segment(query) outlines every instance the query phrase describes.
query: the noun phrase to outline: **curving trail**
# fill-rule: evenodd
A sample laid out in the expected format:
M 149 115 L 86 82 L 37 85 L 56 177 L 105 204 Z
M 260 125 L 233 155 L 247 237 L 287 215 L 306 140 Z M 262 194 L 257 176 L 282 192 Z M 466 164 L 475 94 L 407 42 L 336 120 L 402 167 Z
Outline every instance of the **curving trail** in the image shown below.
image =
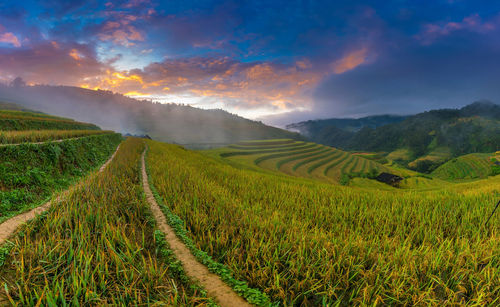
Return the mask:
M 52 201 L 46 203 L 27 212 L 20 214 L 9 219 L 0 224 L 0 245 L 4 243 L 16 230 L 19 226 L 28 221 L 32 219 L 36 216 L 44 212 L 50 208 Z M 119 144 L 115 151 L 112 155 L 101 167 L 98 172 L 99 173 L 103 171 L 109 164 L 113 159 L 120 148 Z M 53 201 L 57 201 L 60 199 L 70 191 L 75 188 L 73 187 L 64 192 Z
M 189 277 L 199 282 L 207 292 L 209 296 L 213 297 L 220 306 L 252 306 L 238 295 L 225 283 L 215 274 L 209 272 L 208 268 L 199 262 L 191 253 L 189 249 L 176 235 L 173 229 L 169 226 L 165 217 L 154 197 L 150 188 L 146 171 L 145 158 L 146 148 L 141 156 L 142 166 L 142 170 L 143 188 L 150 206 L 159 228 L 165 235 L 167 241 L 176 258 L 182 263 L 184 270 Z

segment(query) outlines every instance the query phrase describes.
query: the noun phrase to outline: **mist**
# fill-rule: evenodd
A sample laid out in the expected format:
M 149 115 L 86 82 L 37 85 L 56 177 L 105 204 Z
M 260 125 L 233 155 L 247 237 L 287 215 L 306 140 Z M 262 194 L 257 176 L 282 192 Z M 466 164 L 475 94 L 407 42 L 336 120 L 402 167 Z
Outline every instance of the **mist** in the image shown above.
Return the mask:
M 110 91 L 99 90 L 95 91 L 76 87 L 40 85 L 32 86 L 26 86 L 22 84 L 0 85 L 0 101 L 11 102 L 33 110 L 95 124 L 103 129 L 116 131 L 123 134 L 142 135 L 148 135 L 154 139 L 166 142 L 182 144 L 192 147 L 202 147 L 206 144 L 221 145 L 237 142 L 243 140 L 275 138 L 300 138 L 299 135 L 273 127 L 267 126 L 259 122 L 249 120 L 219 109 L 209 110 L 203 110 L 188 106 L 173 104 L 163 104 L 130 98 Z

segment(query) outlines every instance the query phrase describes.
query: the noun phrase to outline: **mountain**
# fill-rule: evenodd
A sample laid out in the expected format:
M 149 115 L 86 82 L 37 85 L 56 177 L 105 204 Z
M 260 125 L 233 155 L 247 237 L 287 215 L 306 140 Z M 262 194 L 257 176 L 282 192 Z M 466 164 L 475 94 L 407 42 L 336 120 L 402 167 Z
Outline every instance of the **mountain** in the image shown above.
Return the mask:
M 317 120 L 311 120 L 287 125 L 286 129 L 293 131 L 297 131 L 305 136 L 314 137 L 319 134 L 326 134 L 321 130 L 325 129 L 329 129 L 332 127 L 338 128 L 344 131 L 353 132 L 358 131 L 364 127 L 376 128 L 385 125 L 402 121 L 406 118 L 406 116 L 392 115 L 379 115 L 375 116 L 370 116 L 357 119 L 351 118 L 337 118 Z
M 265 125 L 260 122 L 252 121 L 219 109 L 209 110 L 204 110 L 188 106 L 175 104 L 163 104 L 130 98 L 113 92 L 100 90 L 95 91 L 76 87 L 39 85 L 35 86 L 12 86 L 0 85 L 0 100 L 14 103 L 23 107 L 61 116 L 74 118 L 79 121 L 94 123 L 104 129 L 137 135 L 148 135 L 157 140 L 174 143 L 186 144 L 193 148 L 217 143 L 224 144 L 233 143 L 244 140 L 281 138 L 304 139 L 300 134 Z
M 346 127 L 346 120 L 330 119 L 322 122 L 339 123 L 341 124 L 324 125 L 318 129 L 318 121 L 313 121 L 290 125 L 287 127 L 296 127 L 301 124 L 299 131 L 309 137 L 312 141 L 347 150 L 392 152 L 406 150 L 405 157 L 401 159 L 406 163 L 415 160 L 413 168 L 419 168 L 417 162 L 422 163 L 420 171 L 430 171 L 437 166 L 432 164 L 426 157 L 431 156 L 436 156 L 436 152 L 449 152 L 448 156 L 441 155 L 441 159 L 431 162 L 442 163 L 449 158 L 476 152 L 492 152 L 500 150 L 500 106 L 488 101 L 479 101 L 459 109 L 447 109 L 433 110 L 405 117 L 401 120 L 385 124 L 380 120 L 381 125 L 374 127 L 367 124 L 357 131 Z M 367 120 L 358 118 L 358 123 Z

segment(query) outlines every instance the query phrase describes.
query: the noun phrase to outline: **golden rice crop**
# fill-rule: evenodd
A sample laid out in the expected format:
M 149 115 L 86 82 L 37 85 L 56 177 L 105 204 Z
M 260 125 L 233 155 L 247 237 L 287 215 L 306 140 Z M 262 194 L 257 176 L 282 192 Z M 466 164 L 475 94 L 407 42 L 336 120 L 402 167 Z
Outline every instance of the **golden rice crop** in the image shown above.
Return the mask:
M 45 216 L 27 225 L 17 238 L 13 239 L 13 246 L 4 266 L 0 270 L 1 291 L 6 290 L 11 303 L 22 305 L 49 305 L 53 306 L 74 305 L 152 305 L 156 304 L 177 305 L 202 305 L 209 302 L 198 288 L 191 285 L 178 261 L 173 258 L 172 253 L 165 245 L 164 237 L 157 232 L 140 184 L 139 159 L 144 146 L 141 139 L 128 139 L 121 147 L 115 158 L 104 172 L 91 177 L 78 186 L 63 200 L 56 202 Z
M 491 305 L 500 304 L 500 215 L 495 215 L 488 225 L 484 225 L 485 219 L 500 196 L 500 176 L 471 183 L 445 186 L 440 190 L 428 191 L 400 190 L 382 191 L 330 185 L 315 181 L 263 172 L 256 172 L 246 167 L 239 168 L 236 163 L 227 164 L 223 159 L 212 158 L 177 146 L 148 141 L 150 148 L 147 158 L 152 184 L 170 209 L 183 220 L 190 235 L 199 248 L 230 268 L 237 279 L 246 280 L 250 286 L 261 289 L 274 300 L 286 305 L 383 304 L 410 305 L 445 305 L 450 304 Z
M 94 135 L 108 134 L 115 133 L 111 131 L 93 130 L 25 130 L 23 131 L 0 131 L 0 144 L 15 144 L 29 142 L 39 142 L 57 140 L 71 138 Z

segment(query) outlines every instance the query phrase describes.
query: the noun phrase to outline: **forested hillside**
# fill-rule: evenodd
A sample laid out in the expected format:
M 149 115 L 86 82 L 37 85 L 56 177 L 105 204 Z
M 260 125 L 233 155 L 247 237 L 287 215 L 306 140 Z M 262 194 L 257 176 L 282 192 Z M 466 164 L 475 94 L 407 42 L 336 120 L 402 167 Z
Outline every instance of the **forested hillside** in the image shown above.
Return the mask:
M 449 158 L 476 152 L 494 152 L 500 149 L 500 106 L 490 102 L 483 101 L 474 103 L 460 109 L 448 109 L 434 110 L 407 117 L 402 121 L 388 124 L 373 128 L 368 125 L 357 131 L 350 131 L 341 126 L 329 125 L 318 130 L 314 129 L 314 123 L 307 128 L 311 131 L 308 135 L 311 140 L 320 143 L 341 148 L 345 150 L 377 151 L 390 152 L 403 149 L 407 150 L 407 157 L 403 159 L 408 162 L 431 153 L 436 150 L 449 152 Z

